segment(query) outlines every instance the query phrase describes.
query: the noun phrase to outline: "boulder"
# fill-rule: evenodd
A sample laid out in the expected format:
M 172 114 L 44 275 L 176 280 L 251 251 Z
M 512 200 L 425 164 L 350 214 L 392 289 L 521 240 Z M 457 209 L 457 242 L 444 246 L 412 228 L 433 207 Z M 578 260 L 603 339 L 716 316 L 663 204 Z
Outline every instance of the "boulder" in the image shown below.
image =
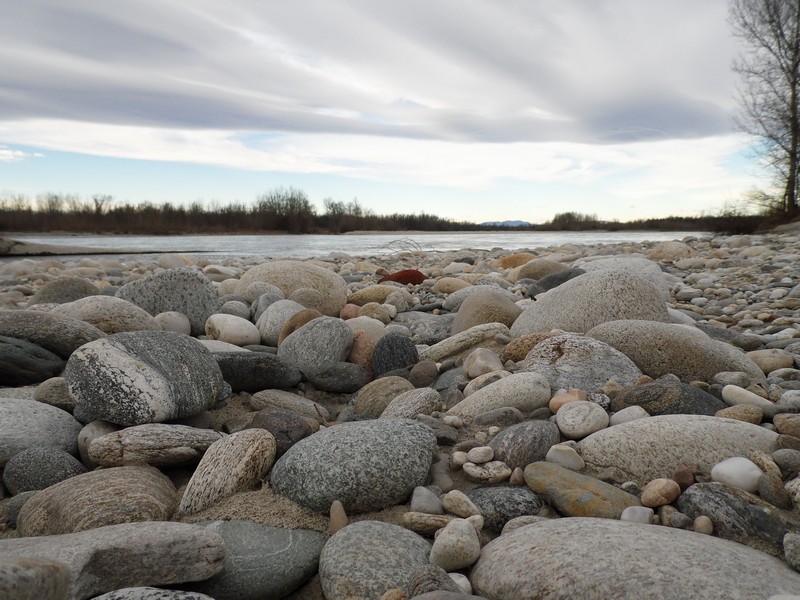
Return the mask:
M 578 260 L 572 266 L 584 269 L 588 273 L 603 272 L 613 274 L 623 273 L 633 275 L 648 280 L 659 292 L 662 298 L 667 303 L 670 299 L 668 275 L 662 271 L 659 265 L 654 261 L 641 257 L 620 255 L 598 258 L 594 257 Z
M 107 334 L 111 334 L 129 331 L 150 330 L 161 330 L 161 326 L 157 322 L 153 316 L 131 302 L 111 296 L 103 295 L 93 295 L 54 307 L 51 313 L 71 317 L 90 324 Z
M 92 325 L 71 317 L 38 311 L 0 311 L 0 336 L 24 340 L 41 347 L 49 351 L 63 359 L 67 359 L 77 348 L 89 342 L 106 337 L 104 333 Z
M 353 342 L 353 332 L 344 322 L 337 318 L 331 317 L 322 317 L 313 320 L 287 337 L 280 346 L 278 350 L 278 357 L 299 370 L 308 377 L 324 373 L 338 363 L 346 360 Z
M 0 467 L 4 466 L 12 456 L 28 448 L 43 446 L 51 446 L 65 451 L 73 455 L 77 455 L 78 449 L 77 438 L 82 426 L 74 417 L 64 410 L 32 400 L 16 398 L 0 398 Z

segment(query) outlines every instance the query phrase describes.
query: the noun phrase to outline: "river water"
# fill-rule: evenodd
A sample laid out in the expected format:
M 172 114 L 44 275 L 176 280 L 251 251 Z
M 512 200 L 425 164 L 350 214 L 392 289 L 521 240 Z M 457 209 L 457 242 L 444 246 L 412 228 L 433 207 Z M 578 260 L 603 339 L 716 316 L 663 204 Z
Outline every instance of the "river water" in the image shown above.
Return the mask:
M 425 252 L 501 248 L 510 250 L 531 249 L 568 244 L 607 244 L 678 240 L 686 236 L 700 237 L 710 235 L 696 232 L 660 232 L 628 231 L 616 232 L 588 231 L 580 232 L 417 232 L 359 233 L 340 235 L 190 235 L 168 236 L 62 235 L 9 235 L 15 239 L 30 243 L 84 247 L 115 254 L 131 255 L 175 252 L 205 256 L 259 256 L 273 258 L 307 258 L 326 255 L 332 252 L 341 252 L 355 256 L 381 256 L 403 251 L 421 250 Z

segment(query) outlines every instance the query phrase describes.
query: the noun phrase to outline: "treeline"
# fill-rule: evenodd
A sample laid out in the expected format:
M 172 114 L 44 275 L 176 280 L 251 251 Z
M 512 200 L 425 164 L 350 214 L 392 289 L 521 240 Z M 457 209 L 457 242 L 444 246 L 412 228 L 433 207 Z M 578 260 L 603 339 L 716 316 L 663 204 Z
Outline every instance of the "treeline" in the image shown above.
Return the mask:
M 281 232 L 286 233 L 341 233 L 349 231 L 397 231 L 408 230 L 431 231 L 484 231 L 498 229 L 493 226 L 445 219 L 428 213 L 378 215 L 355 200 L 345 202 L 328 198 L 323 201 L 324 212 L 319 213 L 303 191 L 293 188 L 277 188 L 259 196 L 252 204 L 237 202 L 227 204 L 195 202 L 188 206 L 147 202 L 136 204 L 117 202 L 112 196 L 99 194 L 86 199 L 77 195 L 50 193 L 41 194 L 34 200 L 19 194 L 0 195 L 0 232 L 45 232 L 106 233 L 160 235 L 199 233 L 216 234 Z M 513 231 L 574 231 L 603 230 L 704 231 L 734 233 L 749 233 L 777 224 L 774 216 L 745 214 L 735 211 L 724 211 L 720 214 L 695 217 L 671 217 L 623 222 L 600 220 L 596 215 L 573 212 L 558 213 L 549 222 L 508 228 Z

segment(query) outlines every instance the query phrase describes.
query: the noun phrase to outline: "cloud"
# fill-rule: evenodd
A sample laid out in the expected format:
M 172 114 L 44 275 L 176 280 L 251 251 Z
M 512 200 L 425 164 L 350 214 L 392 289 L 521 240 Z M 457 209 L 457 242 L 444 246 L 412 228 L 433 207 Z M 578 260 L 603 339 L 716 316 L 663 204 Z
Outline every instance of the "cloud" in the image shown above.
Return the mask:
M 20 150 L 16 150 L 4 145 L 0 145 L 0 162 L 16 162 L 24 160 L 28 158 L 37 157 L 41 157 L 44 155 L 40 153 L 28 153 Z

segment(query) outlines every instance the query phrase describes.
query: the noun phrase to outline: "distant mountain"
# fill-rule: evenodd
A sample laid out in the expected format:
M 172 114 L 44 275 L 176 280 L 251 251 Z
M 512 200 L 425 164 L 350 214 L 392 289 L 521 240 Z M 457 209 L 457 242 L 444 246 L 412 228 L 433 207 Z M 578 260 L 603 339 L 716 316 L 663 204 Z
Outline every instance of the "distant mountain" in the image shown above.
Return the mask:
M 516 220 L 508 220 L 506 221 L 493 221 L 480 223 L 481 226 L 494 227 L 505 228 L 524 227 L 533 225 L 531 223 L 526 221 Z

